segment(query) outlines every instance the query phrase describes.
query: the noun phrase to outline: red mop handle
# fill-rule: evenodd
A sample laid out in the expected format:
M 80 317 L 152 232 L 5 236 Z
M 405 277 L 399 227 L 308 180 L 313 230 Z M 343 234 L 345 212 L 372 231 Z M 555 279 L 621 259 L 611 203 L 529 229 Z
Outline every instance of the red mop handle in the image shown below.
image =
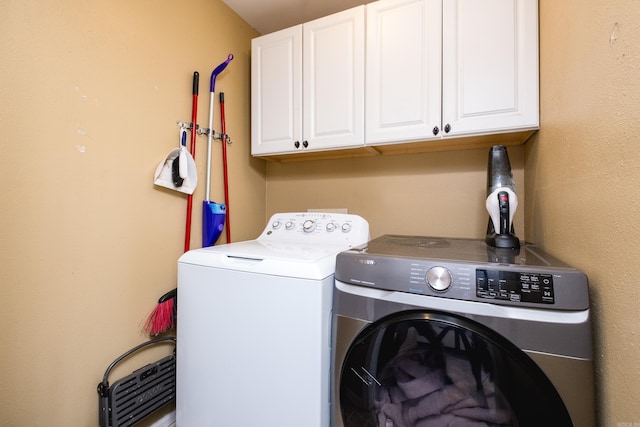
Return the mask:
M 192 106 L 191 129 L 190 152 L 194 160 L 196 155 L 197 119 L 198 87 L 199 89 L 199 74 L 196 70 L 193 75 Z M 184 253 L 190 250 L 191 233 L 192 201 L 194 195 L 190 194 L 187 197 L 186 226 L 185 232 Z
M 226 208 L 226 222 L 225 226 L 226 230 L 226 243 L 231 243 L 230 230 L 230 216 L 229 199 L 228 178 L 227 157 L 227 153 L 226 149 L 227 141 L 225 117 L 224 100 L 224 93 L 220 92 L 221 129 L 222 141 L 223 174 L 224 178 L 224 197 Z

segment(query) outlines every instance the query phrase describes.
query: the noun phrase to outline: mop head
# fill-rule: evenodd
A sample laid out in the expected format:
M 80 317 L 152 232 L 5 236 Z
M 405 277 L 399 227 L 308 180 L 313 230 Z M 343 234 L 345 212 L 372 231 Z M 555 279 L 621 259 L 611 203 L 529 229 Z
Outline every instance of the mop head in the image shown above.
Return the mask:
M 187 170 L 186 176 L 182 179 L 180 187 L 176 185 L 174 170 L 174 163 L 177 163 L 177 160 L 180 154 L 180 148 L 176 148 L 170 152 L 166 159 L 161 162 L 156 169 L 154 176 L 154 184 L 160 186 L 191 195 L 195 190 L 198 178 L 194 159 L 193 158 L 190 153 L 186 152 Z

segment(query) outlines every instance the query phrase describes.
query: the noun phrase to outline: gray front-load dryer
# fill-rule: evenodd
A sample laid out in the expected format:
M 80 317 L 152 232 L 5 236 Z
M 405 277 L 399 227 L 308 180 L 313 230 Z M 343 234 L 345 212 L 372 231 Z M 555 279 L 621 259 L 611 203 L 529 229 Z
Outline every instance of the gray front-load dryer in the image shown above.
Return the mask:
M 530 244 L 523 244 L 519 250 L 490 248 L 482 240 L 385 235 L 364 245 L 341 253 L 337 258 L 333 313 L 332 374 L 332 424 L 337 427 L 423 427 L 458 425 L 538 427 L 543 426 L 566 426 L 587 427 L 595 425 L 592 345 L 587 278 L 584 274 L 551 257 Z

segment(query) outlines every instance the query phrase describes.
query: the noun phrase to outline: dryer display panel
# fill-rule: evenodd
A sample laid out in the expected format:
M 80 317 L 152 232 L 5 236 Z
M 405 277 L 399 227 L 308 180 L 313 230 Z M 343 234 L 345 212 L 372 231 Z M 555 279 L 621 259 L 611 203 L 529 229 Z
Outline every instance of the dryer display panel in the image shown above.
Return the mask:
M 505 300 L 519 302 L 547 304 L 554 304 L 553 276 L 550 274 L 484 269 L 476 269 L 476 294 L 479 298 Z

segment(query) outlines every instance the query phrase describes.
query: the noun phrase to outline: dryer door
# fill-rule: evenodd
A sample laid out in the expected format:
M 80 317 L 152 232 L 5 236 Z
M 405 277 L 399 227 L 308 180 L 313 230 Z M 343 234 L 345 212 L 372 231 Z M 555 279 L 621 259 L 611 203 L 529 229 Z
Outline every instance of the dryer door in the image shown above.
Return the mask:
M 555 426 L 560 427 L 573 425 L 566 408 L 554 387 L 537 365 L 523 352 L 503 337 L 477 322 L 448 313 L 421 310 L 402 312 L 386 317 L 370 325 L 359 334 L 348 349 L 340 372 L 339 395 L 342 422 L 345 427 L 419 427 L 461 425 L 514 426 L 524 427 Z

